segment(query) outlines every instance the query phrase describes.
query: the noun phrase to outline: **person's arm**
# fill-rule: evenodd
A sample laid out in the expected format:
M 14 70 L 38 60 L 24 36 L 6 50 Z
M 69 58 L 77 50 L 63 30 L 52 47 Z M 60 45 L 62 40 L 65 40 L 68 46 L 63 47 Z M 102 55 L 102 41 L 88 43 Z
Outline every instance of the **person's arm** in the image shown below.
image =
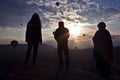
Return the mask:
M 69 31 L 66 27 L 66 34 L 65 35 L 67 40 L 69 38 L 70 34 L 69 35 Z
M 29 32 L 29 24 L 28 22 L 26 29 L 25 40 L 25 42 L 28 42 L 28 38 Z
M 113 44 L 111 34 L 110 35 L 109 31 L 107 31 L 107 39 L 108 43 L 111 48 L 112 50 L 113 48 Z
M 40 19 L 40 44 L 42 44 L 42 23 Z
M 96 32 L 95 35 L 94 35 L 92 40 L 93 40 L 94 45 L 96 45 L 97 39 L 97 33 L 99 32 Z
M 93 41 L 94 46 L 93 53 L 93 58 L 95 61 L 96 55 L 96 48 L 95 50 L 96 46 L 96 32 L 92 39 Z
M 58 30 L 57 29 L 53 32 L 54 38 L 57 42 L 58 34 Z
M 40 43 L 42 46 L 42 31 L 40 31 Z

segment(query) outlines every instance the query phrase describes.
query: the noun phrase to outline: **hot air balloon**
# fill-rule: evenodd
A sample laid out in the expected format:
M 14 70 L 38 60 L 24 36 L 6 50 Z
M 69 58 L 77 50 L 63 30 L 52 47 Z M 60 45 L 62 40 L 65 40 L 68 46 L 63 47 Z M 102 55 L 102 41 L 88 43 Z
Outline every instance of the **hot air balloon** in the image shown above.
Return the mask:
M 11 43 L 10 43 L 13 48 L 16 48 L 18 45 L 18 41 L 14 40 L 12 40 Z
M 83 34 L 83 36 L 86 36 L 86 34 Z
M 20 25 L 23 26 L 22 22 Z
M 113 39 L 115 39 L 115 36 L 113 36 Z
M 58 2 L 56 2 L 56 6 L 59 6 L 61 4 Z

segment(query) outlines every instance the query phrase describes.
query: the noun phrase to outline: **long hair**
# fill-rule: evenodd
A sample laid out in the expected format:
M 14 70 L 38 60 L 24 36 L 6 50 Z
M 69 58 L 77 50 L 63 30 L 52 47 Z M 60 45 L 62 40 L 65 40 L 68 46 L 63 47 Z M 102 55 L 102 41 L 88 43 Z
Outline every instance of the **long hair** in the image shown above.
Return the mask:
M 34 13 L 31 18 L 30 22 L 34 24 L 37 24 L 41 26 L 41 21 L 39 15 L 36 13 Z

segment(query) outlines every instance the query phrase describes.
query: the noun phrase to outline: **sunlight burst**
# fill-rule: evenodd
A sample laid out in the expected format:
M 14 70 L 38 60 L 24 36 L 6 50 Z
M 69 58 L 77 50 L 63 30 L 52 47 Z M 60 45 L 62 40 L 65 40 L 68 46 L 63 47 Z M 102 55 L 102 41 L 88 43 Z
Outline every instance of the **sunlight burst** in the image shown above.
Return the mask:
M 66 24 L 66 26 L 69 30 L 71 36 L 73 37 L 77 37 L 82 35 L 83 31 L 83 29 L 80 25 L 80 23 L 74 23 L 70 24 Z

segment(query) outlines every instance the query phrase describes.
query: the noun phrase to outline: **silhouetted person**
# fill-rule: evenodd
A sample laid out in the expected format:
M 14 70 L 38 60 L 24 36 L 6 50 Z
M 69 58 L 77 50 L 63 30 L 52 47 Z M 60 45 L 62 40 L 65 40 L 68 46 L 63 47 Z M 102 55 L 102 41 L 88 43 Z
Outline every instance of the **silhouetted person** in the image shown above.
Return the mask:
M 101 76 L 109 76 L 110 74 L 110 68 L 112 63 L 113 57 L 113 52 L 112 54 L 113 50 L 113 45 L 112 41 L 111 36 L 108 30 L 104 29 L 106 28 L 106 24 L 103 22 L 101 22 L 97 25 L 99 30 L 98 29 L 93 38 L 94 48 L 94 57 L 96 61 L 96 66 L 97 70 L 101 73 Z
M 64 65 L 63 60 L 63 51 L 65 56 L 66 62 L 66 68 L 70 67 L 69 66 L 69 54 L 68 45 L 69 31 L 68 29 L 64 27 L 64 22 L 60 21 L 62 22 L 59 22 L 59 28 L 57 28 L 55 32 L 53 32 L 55 40 L 57 41 L 58 47 L 57 48 L 59 60 L 60 67 L 63 67 L 63 63 Z
M 38 47 L 39 43 L 42 44 L 42 38 L 41 29 L 42 25 L 41 27 L 41 21 L 38 14 L 34 13 L 36 14 L 33 14 L 30 21 L 28 22 L 26 32 L 26 40 L 24 41 L 26 41 L 28 45 L 27 50 L 25 63 L 28 63 L 30 55 L 32 49 L 33 47 L 33 64 L 35 64 L 37 55 Z

